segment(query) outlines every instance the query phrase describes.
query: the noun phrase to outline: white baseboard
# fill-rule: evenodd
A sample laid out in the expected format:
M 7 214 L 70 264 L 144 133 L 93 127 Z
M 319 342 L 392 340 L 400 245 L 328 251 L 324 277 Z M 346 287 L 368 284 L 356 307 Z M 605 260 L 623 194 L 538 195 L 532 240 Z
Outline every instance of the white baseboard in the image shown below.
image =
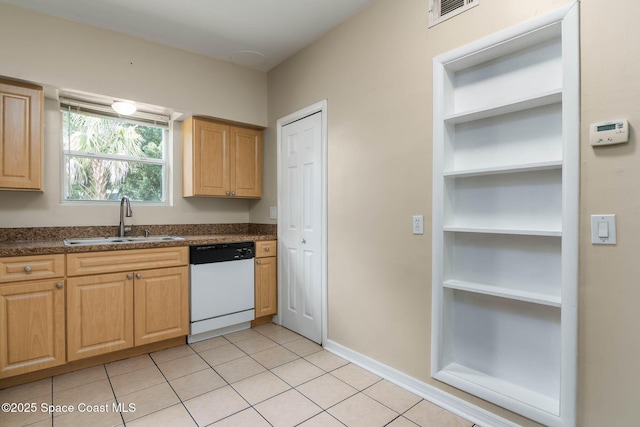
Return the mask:
M 483 427 L 518 427 L 519 425 L 476 406 L 397 370 L 348 348 L 331 340 L 325 340 L 324 349 L 341 357 L 427 400 L 455 414 Z

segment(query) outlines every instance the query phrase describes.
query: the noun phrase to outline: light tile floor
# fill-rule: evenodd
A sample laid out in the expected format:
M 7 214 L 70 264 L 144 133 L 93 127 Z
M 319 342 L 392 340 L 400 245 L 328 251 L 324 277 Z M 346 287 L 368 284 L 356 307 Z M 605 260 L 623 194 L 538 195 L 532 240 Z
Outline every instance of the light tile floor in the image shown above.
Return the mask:
M 271 323 L 254 328 L 199 342 L 86 369 L 0 391 L 0 403 L 30 404 L 25 409 L 36 409 L 22 413 L 0 412 L 0 426 L 92 426 L 148 426 L 283 427 L 292 426 L 315 427 L 374 427 L 379 426 L 402 427 L 469 427 L 473 424 L 325 350 L 320 346 L 282 327 Z M 73 408 L 74 412 L 63 412 L 65 406 Z M 46 410 L 51 406 L 55 407 L 52 414 Z

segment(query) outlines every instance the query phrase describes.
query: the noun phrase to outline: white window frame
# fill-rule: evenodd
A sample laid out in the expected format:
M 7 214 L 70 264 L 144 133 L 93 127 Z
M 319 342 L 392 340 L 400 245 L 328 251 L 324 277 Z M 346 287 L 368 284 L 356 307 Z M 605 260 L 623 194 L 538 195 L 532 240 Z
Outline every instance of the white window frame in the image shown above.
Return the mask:
M 162 197 L 160 201 L 140 200 L 131 200 L 137 204 L 157 206 L 169 206 L 172 200 L 171 189 L 171 162 L 172 158 L 171 149 L 172 122 L 170 117 L 146 112 L 137 112 L 129 117 L 123 117 L 114 112 L 110 106 L 90 103 L 83 101 L 66 99 L 62 99 L 60 104 L 61 116 L 61 123 L 64 118 L 63 113 L 68 112 L 77 113 L 149 127 L 157 127 L 163 129 L 163 159 L 144 157 L 137 157 L 108 154 L 98 154 L 79 151 L 65 150 L 64 144 L 61 139 L 60 186 L 61 190 L 60 197 L 61 203 L 66 205 L 117 204 L 120 200 L 74 200 L 66 198 L 68 183 L 66 166 L 66 157 L 72 157 L 93 158 L 105 160 L 132 162 L 144 164 L 161 165 L 163 169 L 162 186 Z

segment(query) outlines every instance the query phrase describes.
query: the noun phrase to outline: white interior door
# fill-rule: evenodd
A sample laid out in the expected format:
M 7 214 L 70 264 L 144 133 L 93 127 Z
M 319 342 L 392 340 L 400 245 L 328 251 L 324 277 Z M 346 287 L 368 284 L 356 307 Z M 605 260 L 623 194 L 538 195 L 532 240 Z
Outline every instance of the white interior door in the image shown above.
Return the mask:
M 282 325 L 318 343 L 322 342 L 322 270 L 323 266 L 322 199 L 322 112 L 318 112 L 297 121 L 284 125 L 281 131 L 279 153 L 280 182 L 279 195 L 279 221 L 278 225 L 279 243 L 278 249 L 280 290 L 281 296 L 279 313 Z

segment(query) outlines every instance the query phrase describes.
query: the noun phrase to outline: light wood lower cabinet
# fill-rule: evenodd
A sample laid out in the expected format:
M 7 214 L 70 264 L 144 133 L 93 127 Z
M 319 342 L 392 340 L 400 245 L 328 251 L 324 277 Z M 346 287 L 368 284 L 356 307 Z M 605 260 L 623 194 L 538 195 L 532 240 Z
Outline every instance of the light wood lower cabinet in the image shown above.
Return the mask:
M 11 377 L 61 365 L 73 361 L 189 335 L 188 247 L 169 247 L 154 249 L 110 251 L 68 254 L 66 260 L 63 254 L 0 258 L 0 379 Z
M 134 289 L 134 308 L 135 330 L 134 345 L 141 345 L 176 337 L 188 335 L 189 331 L 188 288 L 188 267 L 174 267 L 140 272 L 135 274 Z
M 63 279 L 0 285 L 0 378 L 4 378 L 55 366 L 65 364 L 65 292 Z
M 9 377 L 63 364 L 65 363 L 65 306 L 64 255 L 60 254 L 51 255 L 11 257 L 0 258 L 0 378 Z
M 189 327 L 188 309 L 188 247 L 145 250 L 115 251 L 75 254 L 68 254 L 67 259 L 68 276 L 104 271 L 109 273 L 68 278 L 67 314 L 68 322 L 68 360 L 70 361 L 176 337 L 188 335 Z M 148 268 L 159 265 L 176 265 L 176 267 Z M 110 273 L 118 270 L 122 272 Z
M 255 275 L 255 317 L 257 318 L 277 313 L 277 269 L 276 246 L 276 241 L 264 241 L 262 242 L 256 242 Z
M 68 361 L 70 361 L 133 347 L 133 277 L 131 273 L 117 273 L 73 278 L 68 279 L 67 311 L 68 323 L 67 332 Z

